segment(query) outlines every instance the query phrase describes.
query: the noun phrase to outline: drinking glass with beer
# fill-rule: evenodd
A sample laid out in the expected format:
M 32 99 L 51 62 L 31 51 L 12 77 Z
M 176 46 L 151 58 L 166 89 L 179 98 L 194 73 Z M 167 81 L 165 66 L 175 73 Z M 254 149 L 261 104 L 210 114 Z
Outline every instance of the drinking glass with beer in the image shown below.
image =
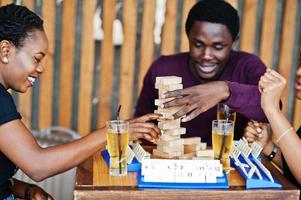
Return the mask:
M 228 173 L 230 169 L 230 160 L 229 158 L 232 146 L 233 146 L 234 130 L 234 122 L 231 120 L 213 120 L 212 123 L 212 143 L 214 154 L 214 159 L 219 159 L 223 165 L 223 168 L 226 173 Z
M 114 121 L 110 121 L 106 122 L 107 132 L 107 138 L 108 150 L 110 157 L 110 168 L 109 166 L 110 175 L 115 176 L 122 176 L 127 174 L 126 150 L 129 142 L 129 122 L 121 120 L 112 120 Z
M 236 112 L 227 105 L 223 103 L 219 103 L 217 106 L 217 120 L 232 120 L 234 123 L 236 119 Z

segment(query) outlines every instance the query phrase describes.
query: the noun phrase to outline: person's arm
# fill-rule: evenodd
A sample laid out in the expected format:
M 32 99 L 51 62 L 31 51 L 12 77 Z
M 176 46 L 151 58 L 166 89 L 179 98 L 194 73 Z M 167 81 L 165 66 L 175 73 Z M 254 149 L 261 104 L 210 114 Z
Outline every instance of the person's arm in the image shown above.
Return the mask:
M 245 117 L 249 119 L 253 119 L 257 121 L 266 122 L 267 122 L 267 120 L 263 111 L 260 105 L 260 93 L 258 90 L 258 85 L 244 84 L 239 83 L 235 82 L 228 82 L 229 89 L 231 94 L 225 103 L 226 104 L 231 108 Z
M 40 181 L 48 177 L 67 170 L 79 164 L 89 157 L 106 144 L 106 129 L 103 128 L 96 131 L 75 141 L 66 144 L 54 146 L 46 148 L 41 148 L 37 143 L 30 132 L 20 120 L 14 120 L 0 125 L 0 148 L 3 153 L 24 172 L 31 178 L 36 181 Z M 155 114 L 148 114 L 136 119 L 130 120 L 130 128 L 129 130 L 131 139 L 141 138 L 148 139 L 157 139 L 160 131 L 154 124 L 145 122 L 147 121 L 157 119 L 159 116 Z
M 238 67 L 232 76 L 235 76 L 235 81 L 211 81 L 207 83 L 184 89 L 165 93 L 164 98 L 174 97 L 177 99 L 164 104 L 166 108 L 180 105 L 185 106 L 173 116 L 176 118 L 187 115 L 182 121 L 189 121 L 200 114 L 208 110 L 220 102 L 224 103 L 237 112 L 238 112 L 247 118 L 256 120 L 266 122 L 267 120 L 260 106 L 260 94 L 258 90 L 258 83 L 260 76 L 264 74 L 265 70 L 265 65 L 257 58 L 251 57 L 252 59 L 241 62 L 242 67 Z
M 273 131 L 273 135 L 272 140 L 278 145 L 280 149 L 290 170 L 295 177 L 297 181 L 301 184 L 301 172 L 300 168 L 301 164 L 301 159 L 297 159 L 301 157 L 301 141 L 296 133 L 293 129 L 283 113 L 281 111 L 279 107 L 279 100 L 282 93 L 286 85 L 286 81 L 281 75 L 276 72 L 272 70 L 268 70 L 265 74 L 261 79 L 259 83 L 259 89 L 261 93 L 261 105 L 269 121 Z
M 13 183 L 11 187 L 12 192 L 14 196 L 14 197 L 24 199 L 31 199 L 48 200 L 53 200 L 53 197 L 45 191 L 40 187 L 36 185 L 27 183 L 16 179 L 13 179 Z
M 270 122 L 274 135 L 274 140 L 280 148 L 284 158 L 292 173 L 295 177 L 297 181 L 301 184 L 301 172 L 300 168 L 301 164 L 301 159 L 297 159 L 301 157 L 301 142 L 295 130 L 291 129 L 291 125 L 290 124 L 280 109 L 266 108 L 265 107 L 265 111 L 266 115 Z
M 269 130 L 268 124 L 262 123 L 257 122 L 252 120 L 248 122 L 248 124 L 244 130 L 244 134 L 243 135 L 247 140 L 250 143 L 256 142 L 257 143 L 264 149 L 262 149 L 262 153 L 265 157 L 269 157 L 272 154 L 273 148 L 277 148 L 277 152 L 271 160 L 274 163 L 280 168 L 282 168 L 282 164 L 281 153 L 280 149 L 272 142 L 271 137 L 270 128 Z
M 258 90 L 258 85 L 260 78 L 266 71 L 266 67 L 262 61 L 258 58 L 254 56 L 250 56 L 240 63 L 242 67 L 237 68 L 234 72 L 239 78 L 240 81 L 229 81 L 228 84 L 230 92 L 230 96 L 225 103 L 231 108 L 245 117 L 253 120 L 263 122 L 267 122 L 265 115 L 261 107 L 260 100 L 261 96 Z

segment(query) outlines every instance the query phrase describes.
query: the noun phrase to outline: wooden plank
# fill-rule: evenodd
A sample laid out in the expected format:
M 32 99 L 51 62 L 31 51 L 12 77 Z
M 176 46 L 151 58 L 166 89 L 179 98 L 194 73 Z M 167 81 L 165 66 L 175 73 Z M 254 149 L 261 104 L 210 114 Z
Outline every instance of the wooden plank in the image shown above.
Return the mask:
M 285 6 L 283 22 L 282 29 L 281 46 L 280 51 L 279 66 L 278 71 L 285 77 L 287 81 L 287 85 L 292 84 L 293 84 L 290 76 L 292 63 L 292 59 L 294 43 L 294 36 L 296 24 L 297 23 L 295 19 L 296 19 L 297 9 L 296 5 L 298 0 L 292 0 L 288 1 L 285 1 Z M 287 114 L 287 101 L 289 90 L 288 92 L 288 87 L 286 87 L 281 98 L 284 106 L 283 107 L 282 111 Z
M 14 0 L 1 0 L 1 6 L 6 5 L 14 2 L 12 1 Z M 23 0 L 25 1 L 27 0 Z
M 22 120 L 26 127 L 31 128 L 31 123 L 32 105 L 32 89 L 30 89 L 25 93 L 19 93 L 18 108 L 19 111 L 22 117 Z M 34 9 L 34 0 L 23 0 L 22 3 L 25 6 L 29 9 L 32 10 Z M 2 1 L 2 5 L 4 5 L 4 1 Z M 8 2 L 7 0 L 6 2 Z
M 55 35 L 55 19 L 56 21 L 55 12 L 56 6 L 55 1 L 44 1 L 42 5 L 42 14 L 44 21 L 44 25 L 45 31 L 48 37 L 49 42 L 47 55 L 43 62 L 44 72 L 41 77 L 40 88 L 40 95 L 39 102 L 40 106 L 39 113 L 39 128 L 46 128 L 51 126 L 52 114 L 53 87 L 53 65 L 54 61 Z
M 137 178 L 137 173 L 128 173 L 128 175 L 120 177 L 121 176 L 110 176 L 109 173 L 109 169 L 100 152 L 96 153 L 93 157 L 93 185 L 96 186 L 114 186 L 120 184 L 118 183 L 122 183 L 122 186 L 129 186 L 133 187 L 137 186 L 137 181 L 136 176 Z
M 120 80 L 120 84 L 119 99 L 120 105 L 123 105 L 120 117 L 123 119 L 129 118 L 132 116 L 133 100 L 134 69 L 135 61 L 136 34 L 137 24 L 137 0 L 125 0 L 124 3 L 123 17 L 124 21 L 124 42 L 122 47 L 121 58 Z
M 188 15 L 189 12 L 192 7 L 196 2 L 196 0 L 186 0 L 183 2 L 182 17 L 181 34 L 180 47 L 180 51 L 182 52 L 189 51 L 189 44 L 186 32 L 185 31 L 185 25 Z
M 268 67 L 272 67 L 273 61 L 273 57 L 278 55 L 273 55 L 274 40 L 276 31 L 276 27 L 277 19 L 276 21 L 277 15 L 277 1 L 279 0 L 270 0 L 269 2 L 265 4 L 263 18 L 263 26 L 261 36 L 261 40 L 260 53 L 260 57 L 267 66 Z
M 140 91 L 142 87 L 144 77 L 148 69 L 151 64 L 153 59 L 154 45 L 154 37 L 153 30 L 154 32 L 155 14 L 155 6 L 156 1 L 149 1 L 143 3 L 143 13 L 141 39 L 141 57 L 139 65 L 139 76 L 138 80 L 139 80 L 138 86 L 138 90 Z
M 111 110 L 112 93 L 113 85 L 114 51 L 113 40 L 112 36 L 113 28 L 113 22 L 117 13 L 111 11 L 115 10 L 116 0 L 104 0 L 103 3 L 103 19 L 104 39 L 102 43 L 100 61 L 101 64 L 99 95 L 98 124 L 98 128 L 104 126 L 106 121 L 110 120 Z
M 301 102 L 300 100 L 296 100 L 295 104 L 295 108 L 294 117 L 293 125 L 296 131 L 301 125 Z
M 74 59 L 75 38 L 76 10 L 77 0 L 64 0 L 63 4 L 62 29 L 61 57 L 60 70 L 60 84 L 59 105 L 59 113 L 58 118 L 59 118 L 58 122 L 59 126 L 70 128 L 71 126 L 72 102 L 72 91 L 73 75 Z
M 34 1 L 36 0 L 22 0 L 22 5 L 27 7 L 29 9 L 33 11 L 34 11 L 34 3 L 35 5 Z M 3 5 L 3 2 L 12 2 L 12 0 L 7 0 L 3 1 L 3 0 L 1 2 Z
M 167 0 L 166 3 L 165 23 L 164 23 L 162 35 L 162 39 L 161 54 L 165 55 L 172 54 L 174 53 L 175 43 L 176 21 L 177 23 L 176 16 L 177 4 L 177 0 Z
M 241 32 L 242 30 L 241 37 L 241 50 L 252 53 L 253 51 L 254 53 L 254 45 L 256 26 L 256 14 L 257 0 L 245 0 L 244 3 L 244 7 L 242 21 L 242 25 Z
M 233 6 L 233 7 L 237 9 L 238 7 L 238 2 L 237 1 L 239 0 L 224 0 L 227 2 Z
M 94 52 L 95 44 L 94 46 L 93 25 L 93 19 L 95 11 L 96 5 L 96 0 L 83 1 L 83 12 L 82 39 L 81 43 L 82 43 L 80 74 L 80 84 L 78 112 L 78 132 L 82 135 L 87 135 L 90 131 L 91 113 L 92 95 L 92 86 L 93 82 L 92 82 L 94 70 Z

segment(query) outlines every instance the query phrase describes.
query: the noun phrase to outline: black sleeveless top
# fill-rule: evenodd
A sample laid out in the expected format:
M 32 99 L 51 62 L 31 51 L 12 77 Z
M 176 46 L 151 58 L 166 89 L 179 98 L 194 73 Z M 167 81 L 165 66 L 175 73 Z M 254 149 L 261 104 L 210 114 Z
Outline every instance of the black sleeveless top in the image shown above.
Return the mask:
M 10 180 L 11 178 L 14 174 L 17 168 L 16 168 L 15 164 L 10 161 L 0 150 L 0 199 L 2 199 L 7 197 L 12 194 L 11 193 L 9 186 L 10 186 Z M 11 96 L 1 84 L 0 85 L 0 126 L 10 121 L 17 119 L 21 119 L 21 115 L 17 112 L 16 107 Z M 12 146 L 13 148 L 13 144 L 11 144 Z

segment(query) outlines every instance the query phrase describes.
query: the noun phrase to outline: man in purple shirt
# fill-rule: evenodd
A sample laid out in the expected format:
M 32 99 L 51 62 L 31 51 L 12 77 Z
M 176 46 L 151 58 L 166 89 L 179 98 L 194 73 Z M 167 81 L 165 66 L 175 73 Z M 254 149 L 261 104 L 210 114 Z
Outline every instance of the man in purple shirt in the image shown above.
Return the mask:
M 151 112 L 155 110 L 154 100 L 158 98 L 158 90 L 155 89 L 155 79 L 159 76 L 178 76 L 182 77 L 183 89 L 165 93 L 161 98 L 177 97 L 175 99 L 164 104 L 164 108 L 182 105 L 184 107 L 173 116 L 177 118 L 187 115 L 182 120 L 181 126 L 186 128 L 186 134 L 182 137 L 200 136 L 203 142 L 207 142 L 211 146 L 211 126 L 212 120 L 216 119 L 217 105 L 221 101 L 237 112 L 237 118 L 235 124 L 235 139 L 240 138 L 249 118 L 260 121 L 266 121 L 265 116 L 260 106 L 260 94 L 257 87 L 260 77 L 265 73 L 266 68 L 262 61 L 254 55 L 248 53 L 232 50 L 233 43 L 238 39 L 239 25 L 239 18 L 236 10 L 229 3 L 219 0 L 204 0 L 196 3 L 190 11 L 186 23 L 186 32 L 189 42 L 189 52 L 166 56 L 162 56 L 154 62 L 148 71 L 144 79 L 144 83 L 136 108 L 135 116 L 139 116 Z

